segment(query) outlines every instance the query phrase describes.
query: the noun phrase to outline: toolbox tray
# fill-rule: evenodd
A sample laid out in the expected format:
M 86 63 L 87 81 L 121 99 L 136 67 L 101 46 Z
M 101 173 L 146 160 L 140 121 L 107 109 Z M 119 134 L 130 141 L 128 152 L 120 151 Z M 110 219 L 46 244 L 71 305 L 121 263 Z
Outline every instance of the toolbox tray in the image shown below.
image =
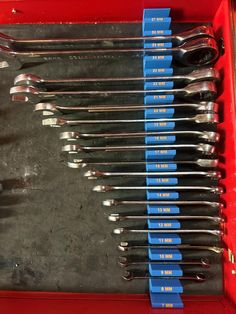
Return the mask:
M 162 312 L 150 308 L 148 294 L 129 294 L 146 292 L 147 284 L 140 282 L 115 284 L 120 280 L 120 271 L 114 263 L 118 254 L 116 250 L 117 239 L 110 235 L 114 225 L 110 225 L 106 220 L 104 207 L 96 206 L 99 200 L 103 199 L 105 195 L 87 194 L 91 190 L 92 184 L 82 178 L 73 170 L 66 168 L 60 161 L 59 153 L 61 144 L 58 139 L 59 132 L 42 127 L 36 115 L 32 113 L 32 105 L 12 105 L 7 97 L 0 111 L 5 120 L 1 122 L 2 153 L 1 162 L 4 167 L 3 176 L 10 174 L 13 179 L 15 175 L 25 178 L 20 182 L 4 182 L 10 188 L 16 189 L 16 193 L 8 197 L 18 209 L 17 213 L 29 220 L 16 227 L 16 236 L 6 244 L 6 249 L 2 249 L 1 256 L 6 251 L 10 254 L 12 248 L 12 262 L 15 262 L 14 270 L 1 276 L 0 282 L 5 284 L 10 272 L 12 281 L 7 285 L 0 285 L 6 290 L 0 292 L 0 309 L 5 313 L 68 313 L 91 313 L 95 311 L 103 313 L 117 313 L 126 312 L 133 313 Z M 225 169 L 226 177 L 223 181 L 227 191 L 223 196 L 226 206 L 224 213 L 227 217 L 225 241 L 226 247 L 236 254 L 235 219 L 234 211 L 236 187 L 235 170 L 235 112 L 233 38 L 233 8 L 228 0 L 208 1 L 134 1 L 130 0 L 113 3 L 106 1 L 68 1 L 67 5 L 62 1 L 23 1 L 4 1 L 0 3 L 0 15 L 1 31 L 22 36 L 29 34 L 40 37 L 56 34 L 61 37 L 71 29 L 71 37 L 76 26 L 72 23 L 84 23 L 91 37 L 96 26 L 97 36 L 100 28 L 102 36 L 105 28 L 110 29 L 111 24 L 122 23 L 115 31 L 127 30 L 139 33 L 144 8 L 171 7 L 171 15 L 174 23 L 212 23 L 218 38 L 224 37 L 225 52 L 216 65 L 224 77 L 221 95 L 217 101 L 222 105 L 224 120 L 219 126 L 220 131 L 224 137 L 224 147 L 219 148 L 222 158 L 221 168 Z M 235 308 L 232 302 L 236 303 L 236 280 L 233 271 L 236 265 L 228 260 L 228 250 L 224 250 L 222 274 L 219 260 L 214 262 L 215 272 L 220 278 L 211 282 L 205 296 L 183 296 L 185 306 L 184 310 L 162 310 L 166 313 L 205 313 L 210 310 L 216 313 L 235 313 Z M 41 265 L 48 271 L 47 256 L 54 249 L 48 246 L 48 224 L 44 230 L 44 223 L 47 219 L 52 225 L 52 235 L 57 229 L 59 236 L 79 242 L 79 246 L 69 245 L 64 258 L 60 256 L 55 256 L 55 266 L 44 286 L 40 285 Z M 7 70 L 1 70 L 2 74 L 1 95 L 6 95 L 13 81 L 15 71 L 9 74 Z M 14 233 L 15 214 L 6 210 L 6 216 L 13 216 L 3 224 L 1 235 L 7 242 L 4 229 L 6 234 L 11 227 Z M 22 286 L 27 290 L 45 290 L 98 292 L 100 294 L 48 292 L 20 292 L 8 290 L 22 290 Z M 39 224 L 41 219 L 41 225 L 34 230 L 39 230 L 40 243 L 34 242 L 30 238 L 34 224 Z M 24 69 L 20 72 L 41 73 L 45 77 L 45 65 L 34 68 Z M 26 192 L 21 199 L 17 197 L 17 187 L 25 188 Z M 65 73 L 65 67 L 57 67 L 57 75 L 70 75 L 69 71 Z M 19 231 L 19 252 L 13 251 Z M 24 260 L 16 260 L 21 250 L 23 259 L 27 255 L 27 268 Z M 67 276 L 68 262 L 70 267 L 78 266 Z M 135 67 L 135 74 L 142 72 L 138 62 Z M 87 68 L 86 64 L 77 74 L 82 76 Z M 69 209 L 66 222 L 63 215 L 65 208 Z M 78 204 L 79 196 L 75 194 L 84 193 L 81 203 Z M 128 65 L 126 75 L 133 75 L 132 70 Z M 112 248 L 107 258 L 106 244 Z M 83 278 L 72 277 L 77 273 L 83 273 Z M 103 63 L 109 75 L 109 62 Z M 59 280 L 50 283 L 53 274 Z M 29 26 L 32 24 L 56 24 L 51 26 L 39 25 Z M 98 23 L 109 23 L 101 27 L 93 24 Z M 65 246 L 55 248 L 63 252 Z M 30 264 L 29 255 L 35 253 Z M 49 203 L 47 207 L 41 208 L 41 204 Z M 84 220 L 83 224 L 77 223 L 77 219 Z M 79 251 L 81 259 L 75 258 Z M 15 130 L 21 130 L 16 137 Z M 115 75 L 113 67 L 110 74 Z M 103 269 L 98 274 L 100 265 Z M 42 254 L 37 257 L 37 251 Z M 100 240 L 101 246 L 96 245 Z M 58 237 L 55 243 L 59 244 Z M 109 277 L 114 273 L 114 278 Z M 69 236 L 70 233 L 76 237 Z M 125 59 L 123 65 L 125 69 Z

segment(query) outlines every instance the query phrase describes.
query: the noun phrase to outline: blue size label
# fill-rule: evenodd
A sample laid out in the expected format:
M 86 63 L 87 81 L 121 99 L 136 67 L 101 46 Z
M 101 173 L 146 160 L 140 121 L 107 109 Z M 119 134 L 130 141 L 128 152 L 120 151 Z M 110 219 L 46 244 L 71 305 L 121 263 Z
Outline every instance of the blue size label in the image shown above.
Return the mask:
M 178 183 L 178 178 L 175 177 L 171 178 L 160 178 L 156 177 L 158 178 L 147 177 L 146 180 L 146 184 L 149 186 L 160 186 L 162 185 L 166 186 L 171 185 L 177 185 Z
M 181 225 L 179 221 L 177 220 L 173 220 L 155 219 L 148 219 L 148 228 L 151 229 L 177 229 L 181 228 Z
M 154 260 L 174 260 L 182 260 L 182 256 L 181 252 L 177 249 L 148 249 L 148 253 L 149 259 Z
M 151 172 L 157 171 L 155 172 L 170 171 L 176 171 L 177 169 L 177 164 L 173 163 L 150 163 L 148 164 L 147 162 L 146 167 L 146 171 L 148 172 L 152 171 Z M 146 141 L 146 144 L 150 144 L 152 143 L 147 143 Z
M 155 49 L 172 48 L 172 42 L 157 42 L 149 41 L 145 40 L 144 44 L 144 48 L 149 49 Z M 161 55 L 164 52 L 160 52 Z M 158 50 L 157 53 L 159 53 Z
M 144 9 L 143 14 L 143 20 L 144 22 L 147 18 L 158 17 L 169 17 L 170 13 L 170 8 L 160 8 L 156 9 Z
M 148 54 L 150 55 L 145 55 L 143 61 L 144 77 L 145 75 L 146 77 L 145 72 L 147 69 L 160 68 L 167 68 L 171 66 L 173 58 L 172 55 L 154 55 Z
M 168 103 L 172 103 L 174 100 L 174 95 L 169 94 L 167 95 L 162 94 L 162 95 L 157 94 L 153 95 L 154 94 L 150 95 L 146 94 L 144 98 L 144 99 L 145 104 L 155 104 Z M 148 91 L 147 92 L 148 94 Z
M 179 193 L 174 191 L 169 192 L 167 191 L 156 191 L 150 190 L 152 191 L 147 191 L 146 195 L 148 200 L 174 200 L 179 199 Z
M 168 29 L 170 28 L 171 18 L 169 17 L 160 17 L 154 16 L 156 17 L 145 17 L 142 24 L 143 28 L 143 35 L 145 36 L 147 31 L 150 31 L 159 29 L 163 30 Z
M 148 136 L 146 137 L 145 138 L 145 142 L 147 145 L 154 144 L 170 144 L 175 142 L 176 140 L 176 136 Z
M 179 207 L 174 205 L 166 206 L 160 205 L 162 206 L 151 205 L 147 205 L 147 210 L 148 214 L 179 214 L 180 212 L 180 211 Z
M 179 276 L 179 277 L 183 275 L 183 272 L 180 266 L 178 265 L 165 265 L 149 264 L 149 273 L 151 276 L 170 277 L 174 277 Z
M 171 89 L 175 86 L 174 85 L 173 81 L 151 81 L 149 82 L 145 82 L 144 87 L 144 89 L 148 90 L 152 90 L 156 89 L 157 90 L 162 89 L 169 90 L 167 89 Z
M 145 159 L 148 160 L 156 160 L 169 159 L 173 159 L 176 155 L 176 150 L 166 149 L 161 149 L 159 150 L 146 150 L 145 153 Z
M 152 308 L 169 308 L 167 309 L 174 308 L 183 308 L 184 306 L 179 293 L 155 293 L 157 292 L 151 293 L 150 291 L 150 296 Z M 149 284 L 155 284 L 150 281 L 149 280 Z
M 165 68 L 161 67 L 163 68 L 157 67 L 159 68 L 146 68 L 144 74 L 146 77 L 153 76 L 172 76 L 173 74 L 173 68 Z
M 175 129 L 175 122 L 146 122 L 145 125 L 145 131 L 170 131 Z
M 183 293 L 183 288 L 180 281 L 177 279 L 156 279 L 152 278 L 150 279 L 149 280 L 149 286 L 150 292 L 157 293 L 171 293 L 169 294 L 178 293 Z
M 174 108 L 170 108 L 156 109 L 152 108 L 150 109 L 145 109 L 144 114 L 145 112 L 145 119 L 165 118 L 172 118 L 175 112 L 175 110 Z
M 150 30 L 152 31 L 147 31 L 145 35 L 145 36 L 149 37 L 153 37 L 157 36 L 155 37 L 162 36 L 168 36 L 172 34 L 172 30 Z
M 159 234 L 149 233 L 148 236 L 148 242 L 149 244 L 158 245 L 174 245 L 181 244 L 181 239 L 178 234 L 165 234 L 167 233 Z

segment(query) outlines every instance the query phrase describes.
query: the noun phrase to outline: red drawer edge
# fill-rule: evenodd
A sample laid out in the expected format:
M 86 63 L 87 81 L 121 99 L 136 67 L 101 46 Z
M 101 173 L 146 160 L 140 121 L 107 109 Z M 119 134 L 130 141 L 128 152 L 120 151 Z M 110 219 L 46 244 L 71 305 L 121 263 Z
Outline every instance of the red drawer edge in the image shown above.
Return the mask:
M 177 310 L 171 309 L 151 309 L 148 295 L 138 294 L 98 294 L 76 293 L 44 292 L 24 292 L 0 291 L 0 312 L 6 314 L 66 314 L 76 314 L 80 313 L 87 314 L 126 314 L 124 313 L 133 314 L 187 314 L 209 314 L 209 310 L 215 314 L 224 314 L 222 313 L 232 314 L 236 313 L 236 306 L 223 296 L 183 296 L 183 300 L 185 304 L 184 309 Z
M 235 137 L 236 125 L 232 122 L 236 116 L 235 103 L 233 92 L 233 74 L 234 68 L 231 56 L 232 41 L 229 17 L 230 0 L 214 0 L 210 1 L 202 0 L 178 0 L 174 1 L 168 0 L 123 0 L 117 1 L 99 0 L 68 0 L 66 6 L 63 0 L 28 0 L 10 1 L 0 1 L 0 24 L 15 23 L 56 23 L 60 22 L 69 23 L 105 22 L 136 21 L 141 20 L 143 8 L 154 7 L 173 7 L 174 20 L 186 22 L 190 20 L 203 21 L 212 21 L 216 29 L 220 34 L 224 33 L 226 45 L 226 56 L 229 63 L 226 68 L 223 59 L 217 67 L 225 69 L 224 95 L 220 101 L 227 101 L 231 109 L 231 116 L 227 114 L 222 130 L 227 128 L 228 136 L 226 143 L 227 150 L 226 156 L 229 161 L 227 170 L 229 175 L 226 182 L 228 190 L 225 197 L 227 208 L 226 214 L 231 218 L 228 228 L 231 232 L 225 239 L 226 243 L 236 252 L 235 214 L 236 204 L 235 191 L 236 181 L 235 177 L 236 167 L 233 162 L 236 158 L 236 148 L 229 149 L 231 137 Z M 164 309 L 151 309 L 148 295 L 120 294 L 99 294 L 77 293 L 0 291 L 0 314 L 85 314 L 99 313 L 108 314 L 147 314 L 169 313 L 176 314 L 209 314 L 209 310 L 215 314 L 231 314 L 236 313 L 236 307 L 226 296 L 182 296 L 185 306 L 182 310 Z M 224 277 L 226 294 L 236 301 L 236 275 L 232 276 L 232 265 L 227 260 L 227 254 L 225 255 Z M 217 13 L 217 9 L 221 6 L 221 11 Z M 220 25 L 224 19 L 224 27 Z M 184 7 L 184 14 L 180 9 Z

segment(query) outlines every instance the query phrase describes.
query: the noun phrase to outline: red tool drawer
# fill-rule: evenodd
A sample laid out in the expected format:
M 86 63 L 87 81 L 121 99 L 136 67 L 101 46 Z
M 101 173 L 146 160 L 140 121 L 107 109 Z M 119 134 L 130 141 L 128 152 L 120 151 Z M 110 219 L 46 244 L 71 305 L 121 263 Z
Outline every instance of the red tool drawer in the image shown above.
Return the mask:
M 221 161 L 220 167 L 225 171 L 225 178 L 222 183 L 225 187 L 226 191 L 222 198 L 225 203 L 224 214 L 227 218 L 223 241 L 225 248 L 223 259 L 223 269 L 224 295 L 184 296 L 183 300 L 185 305 L 184 309 L 179 310 L 167 309 L 151 309 L 148 295 L 124 294 L 98 294 L 55 292 L 34 292 L 0 291 L 0 313 L 9 314 L 22 313 L 26 314 L 31 313 L 62 314 L 71 313 L 127 313 L 131 314 L 160 313 L 185 313 L 189 314 L 196 313 L 203 314 L 211 311 L 215 313 L 224 314 L 236 313 L 236 212 L 236 123 L 235 75 L 234 36 L 234 17 L 236 21 L 233 4 L 230 0 L 191 0 L 187 1 L 181 0 L 123 0 L 117 1 L 97 0 L 68 0 L 67 2 L 59 0 L 31 0 L 9 1 L 0 1 L 0 24 L 76 23 L 141 22 L 144 8 L 156 8 L 169 7 L 173 10 L 171 15 L 174 22 L 199 22 L 203 23 L 210 22 L 213 26 L 218 38 L 223 37 L 225 52 L 216 65 L 223 77 L 222 94 L 216 101 L 222 106 L 224 121 L 218 126 L 224 138 L 224 147 L 220 147 Z

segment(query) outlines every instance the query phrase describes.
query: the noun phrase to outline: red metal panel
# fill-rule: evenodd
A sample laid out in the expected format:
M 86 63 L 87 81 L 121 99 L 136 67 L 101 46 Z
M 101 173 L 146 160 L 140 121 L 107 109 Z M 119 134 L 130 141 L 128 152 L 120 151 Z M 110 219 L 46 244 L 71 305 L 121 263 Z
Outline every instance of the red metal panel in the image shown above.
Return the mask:
M 225 160 L 221 165 L 226 171 L 227 175 L 223 182 L 227 188 L 224 197 L 226 204 L 225 214 L 228 218 L 225 226 L 226 232 L 224 239 L 226 244 L 232 251 L 236 252 L 236 228 L 235 224 L 236 214 L 236 147 L 235 143 L 236 121 L 234 82 L 234 66 L 232 50 L 232 27 L 230 17 L 230 0 L 174 0 L 122 0 L 118 1 L 102 0 L 67 0 L 66 5 L 64 0 L 32 0 L 8 1 L 0 1 L 0 23 L 57 23 L 61 22 L 76 23 L 141 21 L 143 8 L 154 7 L 172 7 L 172 16 L 175 21 L 211 21 L 218 36 L 223 36 L 225 41 L 225 54 L 217 64 L 224 77 L 222 92 L 218 102 L 224 106 L 224 121 L 220 126 L 223 136 L 226 132 L 224 146 L 221 150 Z M 180 310 L 154 310 L 150 308 L 148 295 L 92 294 L 13 292 L 0 291 L 0 313 L 9 314 L 33 314 L 70 314 L 79 313 L 88 314 L 92 313 L 115 314 L 121 313 L 138 314 L 172 313 L 177 314 L 208 314 L 210 310 L 216 314 L 229 314 L 236 313 L 236 307 L 224 296 L 189 296 L 184 297 L 185 308 Z M 236 275 L 231 274 L 235 264 L 230 263 L 226 252 L 224 256 L 224 274 L 225 294 L 236 303 Z
M 64 293 L 20 292 L 0 292 L 0 313 L 7 314 L 96 314 L 179 314 L 209 314 L 210 311 L 215 314 L 236 314 L 236 307 L 222 296 L 201 296 L 183 297 L 185 305 L 185 309 L 151 309 L 148 296 L 144 295 L 112 294 L 90 294 Z
M 121 0 L 117 1 L 105 0 L 71 0 L 67 1 L 59 0 L 32 0 L 12 1 L 0 1 L 0 20 L 2 24 L 9 23 L 61 23 L 59 22 L 70 23 L 113 22 L 122 21 L 133 21 L 142 20 L 143 9 L 151 7 L 173 7 L 172 14 L 173 19 L 183 21 L 207 21 L 212 20 L 215 13 L 220 4 L 221 0 L 215 0 L 211 1 L 201 0 L 196 1 L 192 0 L 187 1 L 183 0 L 174 1 L 168 0 Z

